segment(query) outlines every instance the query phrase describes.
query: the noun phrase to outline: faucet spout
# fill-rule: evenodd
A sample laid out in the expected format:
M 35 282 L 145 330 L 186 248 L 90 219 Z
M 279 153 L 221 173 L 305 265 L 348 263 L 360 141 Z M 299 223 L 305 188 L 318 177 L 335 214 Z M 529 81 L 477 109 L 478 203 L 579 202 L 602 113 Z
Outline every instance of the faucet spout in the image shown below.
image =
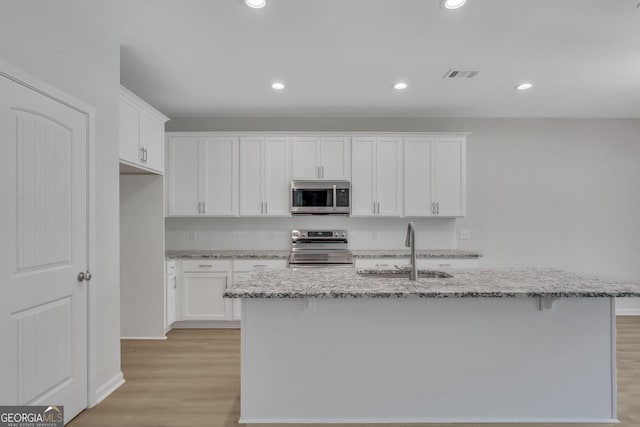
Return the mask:
M 409 266 L 410 270 L 410 280 L 414 281 L 417 280 L 417 268 L 415 246 L 415 230 L 413 222 L 409 222 L 408 224 L 406 237 L 405 242 L 405 246 L 411 248 L 410 262 Z

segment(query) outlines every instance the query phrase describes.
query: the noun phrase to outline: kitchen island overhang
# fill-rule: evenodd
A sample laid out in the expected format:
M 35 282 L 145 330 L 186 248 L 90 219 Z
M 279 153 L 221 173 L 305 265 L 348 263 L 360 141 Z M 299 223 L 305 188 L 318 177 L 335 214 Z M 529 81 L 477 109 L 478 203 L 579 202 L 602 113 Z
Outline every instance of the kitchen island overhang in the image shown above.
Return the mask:
M 251 275 L 249 281 L 229 288 L 227 296 L 243 298 L 242 347 L 241 422 L 247 423 L 474 422 L 616 422 L 615 319 L 614 296 L 640 296 L 640 287 L 598 280 L 551 270 L 454 270 L 452 279 L 424 279 L 410 283 L 393 279 L 363 279 L 350 268 L 300 271 L 262 272 Z

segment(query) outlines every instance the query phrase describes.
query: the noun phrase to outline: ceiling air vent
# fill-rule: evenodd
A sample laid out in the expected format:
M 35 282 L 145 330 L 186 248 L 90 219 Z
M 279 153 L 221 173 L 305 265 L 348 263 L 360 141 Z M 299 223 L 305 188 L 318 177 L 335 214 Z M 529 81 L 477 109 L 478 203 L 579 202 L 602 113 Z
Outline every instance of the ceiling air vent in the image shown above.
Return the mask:
M 448 79 L 467 79 L 474 78 L 478 74 L 479 70 L 465 69 L 450 69 L 444 76 L 443 78 Z

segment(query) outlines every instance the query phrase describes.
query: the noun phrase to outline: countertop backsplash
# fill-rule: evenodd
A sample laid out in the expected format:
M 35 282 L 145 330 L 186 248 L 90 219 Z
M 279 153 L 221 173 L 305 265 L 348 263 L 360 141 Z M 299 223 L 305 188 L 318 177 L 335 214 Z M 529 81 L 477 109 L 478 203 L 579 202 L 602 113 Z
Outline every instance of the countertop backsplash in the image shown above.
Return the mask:
M 388 250 L 405 249 L 404 245 L 407 223 L 412 220 L 416 227 L 416 241 L 418 249 L 457 249 L 456 219 L 392 218 L 362 218 L 331 216 L 302 216 L 286 218 L 167 218 L 165 223 L 166 237 L 166 250 L 173 250 L 289 250 L 292 229 L 345 229 L 349 231 L 349 248 L 353 250 L 372 250 L 381 249 Z

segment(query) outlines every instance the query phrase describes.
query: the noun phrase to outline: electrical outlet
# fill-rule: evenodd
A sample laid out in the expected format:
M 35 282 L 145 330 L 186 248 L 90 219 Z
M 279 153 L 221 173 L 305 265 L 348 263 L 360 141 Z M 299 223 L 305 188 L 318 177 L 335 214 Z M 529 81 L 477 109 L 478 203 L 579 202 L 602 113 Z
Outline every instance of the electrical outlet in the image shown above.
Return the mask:
M 460 239 L 462 240 L 466 240 L 470 239 L 470 231 L 467 229 L 461 229 L 460 232 Z
M 193 241 L 197 240 L 197 233 L 195 232 L 190 232 L 189 235 L 189 240 Z
M 378 232 L 377 231 L 373 231 L 372 239 L 374 240 L 378 240 L 379 236 Z

